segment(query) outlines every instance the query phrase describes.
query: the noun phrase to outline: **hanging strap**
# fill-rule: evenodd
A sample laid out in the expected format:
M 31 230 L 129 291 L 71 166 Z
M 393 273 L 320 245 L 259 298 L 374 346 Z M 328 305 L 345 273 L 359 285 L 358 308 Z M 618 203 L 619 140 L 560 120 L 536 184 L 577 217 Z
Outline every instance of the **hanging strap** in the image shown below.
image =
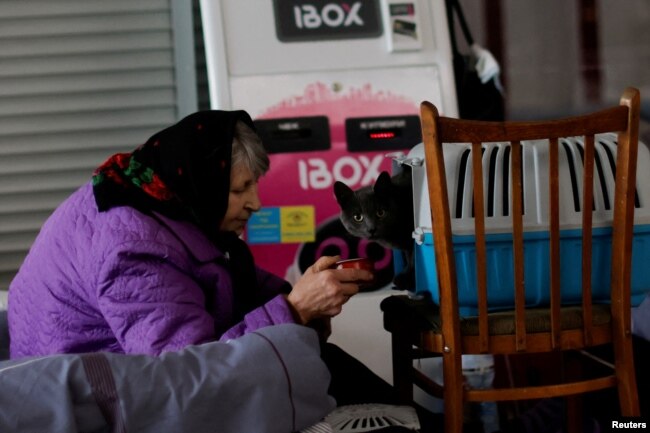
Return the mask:
M 474 40 L 472 36 L 468 25 L 467 24 L 462 8 L 458 0 L 446 0 L 446 9 L 452 52 L 456 55 L 460 54 L 457 43 L 456 37 L 454 16 L 457 18 L 466 41 L 469 46 L 474 45 Z

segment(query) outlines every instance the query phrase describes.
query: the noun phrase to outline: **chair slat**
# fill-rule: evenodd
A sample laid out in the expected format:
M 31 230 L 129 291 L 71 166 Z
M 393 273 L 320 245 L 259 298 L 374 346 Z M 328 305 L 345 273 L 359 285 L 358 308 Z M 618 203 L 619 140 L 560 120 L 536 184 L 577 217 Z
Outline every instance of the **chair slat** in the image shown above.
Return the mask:
M 593 207 L 594 171 L 594 146 L 595 140 L 593 135 L 586 135 L 584 141 L 584 159 L 582 221 L 582 295 L 583 317 L 584 343 L 587 346 L 591 346 L 593 340 L 592 329 L 592 309 L 591 305 L 592 301 L 592 236 L 593 218 L 592 211 Z
M 551 335 L 552 347 L 555 349 L 559 348 L 561 327 L 560 318 L 561 298 L 560 275 L 560 232 L 559 209 L 559 173 L 558 150 L 558 138 L 550 138 L 549 143 L 549 234 L 550 243 L 549 247 L 550 279 L 550 300 L 551 322 Z
M 481 352 L 488 352 L 488 320 L 487 313 L 488 309 L 487 298 L 486 248 L 485 231 L 485 216 L 484 191 L 482 161 L 482 147 L 480 142 L 474 142 L 472 145 L 472 153 L 474 204 L 475 241 L 476 253 L 477 291 L 477 296 L 479 320 L 479 334 L 481 342 Z
M 523 219 L 523 204 L 522 195 L 523 189 L 522 166 L 522 153 L 520 141 L 513 141 L 511 144 L 511 165 L 512 187 L 511 191 L 512 207 L 513 235 L 514 284 L 515 286 L 515 337 L 517 350 L 524 351 L 526 347 L 525 306 L 524 265 Z

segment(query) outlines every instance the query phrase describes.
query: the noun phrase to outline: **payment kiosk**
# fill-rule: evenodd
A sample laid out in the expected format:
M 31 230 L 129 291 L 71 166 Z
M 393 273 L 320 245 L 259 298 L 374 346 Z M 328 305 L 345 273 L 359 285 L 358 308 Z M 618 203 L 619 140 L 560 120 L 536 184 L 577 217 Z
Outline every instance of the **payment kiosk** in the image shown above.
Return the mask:
M 389 284 L 393 274 L 392 253 L 375 243 L 352 238 L 346 234 L 338 220 L 339 209 L 333 193 L 334 181 L 343 181 L 354 189 L 373 183 L 381 171 L 392 171 L 393 156 L 403 154 L 420 142 L 419 105 L 422 100 L 432 101 L 446 116 L 458 116 L 448 29 L 443 0 L 201 0 L 211 105 L 215 109 L 244 109 L 251 114 L 270 154 L 271 169 L 260 183 L 259 190 L 263 208 L 249 223 L 245 236 L 259 265 L 293 282 L 318 256 L 339 254 L 344 258 L 367 256 L 375 261 L 378 276 L 377 291 Z M 362 297 L 355 297 L 346 305 L 345 312 L 358 308 L 347 323 L 337 317 L 334 326 L 352 326 L 363 332 L 383 332 L 378 304 Z M 373 348 L 361 350 L 371 357 L 391 361 L 387 353 L 372 357 Z M 382 375 L 390 376 L 385 366 L 375 366 Z M 363 359 L 372 368 L 374 359 Z

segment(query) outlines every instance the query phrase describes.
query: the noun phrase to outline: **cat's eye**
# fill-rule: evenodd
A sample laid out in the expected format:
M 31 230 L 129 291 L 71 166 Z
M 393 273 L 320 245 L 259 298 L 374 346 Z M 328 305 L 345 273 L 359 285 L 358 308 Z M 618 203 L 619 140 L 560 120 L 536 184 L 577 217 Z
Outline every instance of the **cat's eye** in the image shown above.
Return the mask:
M 380 209 L 376 211 L 376 216 L 380 218 L 382 218 L 384 217 L 386 213 L 385 210 L 381 209 Z
M 362 222 L 364 218 L 362 214 L 354 214 L 353 217 L 354 221 L 358 223 Z

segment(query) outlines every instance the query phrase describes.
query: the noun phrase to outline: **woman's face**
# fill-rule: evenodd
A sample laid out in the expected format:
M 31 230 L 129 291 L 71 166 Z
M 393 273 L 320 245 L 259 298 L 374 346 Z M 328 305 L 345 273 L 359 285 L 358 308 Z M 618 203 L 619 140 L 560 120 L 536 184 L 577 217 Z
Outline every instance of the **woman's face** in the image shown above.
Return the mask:
M 230 189 L 228 207 L 225 215 L 220 227 L 220 231 L 230 231 L 235 232 L 238 236 L 242 234 L 248 221 L 252 214 L 260 209 L 261 205 L 258 194 L 258 188 L 257 181 L 251 171 L 243 165 L 236 165 L 231 168 Z

